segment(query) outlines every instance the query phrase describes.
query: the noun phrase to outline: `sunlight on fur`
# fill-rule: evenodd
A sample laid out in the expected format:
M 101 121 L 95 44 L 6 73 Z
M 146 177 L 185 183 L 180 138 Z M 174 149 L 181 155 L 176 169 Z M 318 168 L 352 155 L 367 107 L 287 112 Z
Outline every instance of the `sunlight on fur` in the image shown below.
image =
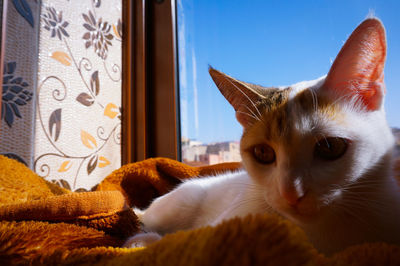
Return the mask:
M 385 30 L 379 19 L 369 17 L 355 29 L 339 53 L 327 75 L 313 81 L 302 82 L 286 87 L 267 88 L 240 81 L 212 68 L 208 70 L 220 91 L 236 111 L 236 118 L 243 127 L 243 132 L 240 147 L 244 170 L 212 177 L 188 180 L 169 193 L 155 200 L 140 216 L 144 232 L 152 232 L 134 236 L 127 241 L 126 246 L 144 246 L 159 239 L 163 234 L 210 225 L 216 225 L 227 219 L 259 213 L 272 213 L 287 218 L 303 229 L 315 247 L 324 254 L 331 254 L 352 245 L 367 242 L 385 241 L 389 243 L 400 244 L 400 236 L 397 229 L 400 222 L 400 200 L 398 188 L 392 172 L 392 153 L 394 138 L 385 118 L 384 103 L 385 86 L 383 79 L 383 72 L 386 56 L 386 43 Z

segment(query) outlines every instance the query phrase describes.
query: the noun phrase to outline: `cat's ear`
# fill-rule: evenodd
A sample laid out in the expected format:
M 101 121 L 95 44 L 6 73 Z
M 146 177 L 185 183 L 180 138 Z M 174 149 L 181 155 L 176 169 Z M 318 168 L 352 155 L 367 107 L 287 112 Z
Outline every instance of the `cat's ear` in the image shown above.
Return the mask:
M 257 108 L 256 103 L 263 99 L 264 97 L 251 88 L 245 83 L 235 79 L 219 71 L 209 67 L 209 72 L 213 80 L 218 88 L 222 94 L 228 101 L 232 105 L 236 112 L 236 117 L 239 122 L 243 127 L 247 127 L 256 121 L 261 119 L 260 116 L 261 116 L 260 112 Z
M 381 22 L 375 18 L 371 18 L 362 22 L 353 32 L 342 48 L 334 62 L 329 72 L 322 88 L 339 96 L 345 98 L 356 98 L 368 111 L 378 110 L 381 106 L 385 89 L 383 78 L 383 72 L 386 56 L 386 43 L 385 30 Z

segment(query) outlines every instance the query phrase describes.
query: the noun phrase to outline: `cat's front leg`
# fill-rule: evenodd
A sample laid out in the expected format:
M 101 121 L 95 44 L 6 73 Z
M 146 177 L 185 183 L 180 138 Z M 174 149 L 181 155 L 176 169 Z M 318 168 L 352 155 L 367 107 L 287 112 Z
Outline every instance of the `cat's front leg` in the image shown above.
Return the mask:
M 172 191 L 165 195 L 156 199 L 147 209 L 139 213 L 138 214 L 139 219 L 142 223 L 145 231 L 152 232 L 156 232 L 160 234 L 170 233 L 179 230 L 189 229 L 192 228 L 199 214 L 198 212 L 207 193 L 203 188 L 194 182 L 189 181 L 182 184 Z
M 141 247 L 146 246 L 162 238 L 163 234 L 174 232 L 178 230 L 190 229 L 193 225 L 199 215 L 198 211 L 201 207 L 206 191 L 200 186 L 190 181 L 189 181 L 182 184 L 172 191 L 158 198 L 145 210 L 133 209 L 142 224 L 142 232 L 128 238 L 123 246 L 124 247 Z
M 139 233 L 127 239 L 122 247 L 130 248 L 143 247 L 148 246 L 148 245 L 157 241 L 162 238 L 162 236 L 156 233 L 152 232 L 145 232 L 143 233 Z

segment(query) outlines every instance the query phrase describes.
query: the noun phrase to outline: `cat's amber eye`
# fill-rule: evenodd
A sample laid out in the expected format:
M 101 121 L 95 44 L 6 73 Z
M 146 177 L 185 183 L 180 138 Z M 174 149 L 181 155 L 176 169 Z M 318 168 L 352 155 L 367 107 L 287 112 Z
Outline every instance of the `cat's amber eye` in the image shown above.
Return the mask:
M 266 144 L 259 144 L 254 146 L 252 152 L 254 157 L 259 163 L 264 164 L 270 164 L 274 162 L 276 158 L 273 148 Z
M 345 138 L 333 137 L 328 137 L 322 139 L 316 143 L 314 150 L 314 155 L 319 158 L 327 160 L 335 160 L 343 156 L 347 150 L 348 144 L 348 140 L 344 139 Z

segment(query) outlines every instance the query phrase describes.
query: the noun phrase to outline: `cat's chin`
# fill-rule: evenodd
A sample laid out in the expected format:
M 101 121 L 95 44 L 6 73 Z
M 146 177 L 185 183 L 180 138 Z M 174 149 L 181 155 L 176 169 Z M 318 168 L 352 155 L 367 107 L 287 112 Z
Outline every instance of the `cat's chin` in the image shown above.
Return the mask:
M 287 218 L 299 225 L 309 224 L 313 224 L 314 223 L 318 220 L 320 216 L 320 212 L 316 211 L 312 211 L 312 212 L 308 210 L 307 211 L 299 209 L 291 208 L 292 209 L 287 209 L 284 211 L 282 211 L 282 214 Z
M 297 225 L 308 224 L 312 223 L 316 218 L 319 215 L 316 213 L 305 212 L 298 209 L 290 206 L 285 206 L 287 207 L 282 207 L 277 209 L 278 213 L 284 217 L 292 221 Z

